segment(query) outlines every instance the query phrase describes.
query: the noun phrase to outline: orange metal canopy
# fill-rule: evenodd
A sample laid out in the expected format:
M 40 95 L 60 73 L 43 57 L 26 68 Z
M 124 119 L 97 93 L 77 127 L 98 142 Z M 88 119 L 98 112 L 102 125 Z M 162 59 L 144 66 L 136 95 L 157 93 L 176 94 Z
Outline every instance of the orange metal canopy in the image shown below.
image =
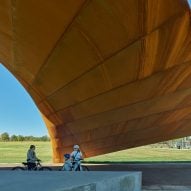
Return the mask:
M 186 0 L 48 0 L 0 0 L 0 61 L 20 82 L 32 97 L 43 116 L 52 140 L 54 162 L 61 162 L 63 158 L 63 153 L 71 151 L 73 144 L 79 144 L 86 157 L 157 142 L 187 135 L 191 135 L 191 43 L 190 9 Z

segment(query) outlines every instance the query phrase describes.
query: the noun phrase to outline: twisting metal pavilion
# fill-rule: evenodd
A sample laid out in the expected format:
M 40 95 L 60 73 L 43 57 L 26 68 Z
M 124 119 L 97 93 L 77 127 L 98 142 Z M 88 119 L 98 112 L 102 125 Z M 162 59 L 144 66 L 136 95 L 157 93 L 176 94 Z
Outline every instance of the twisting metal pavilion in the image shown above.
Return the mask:
M 191 16 L 187 0 L 0 0 L 0 62 L 16 77 L 31 96 L 41 112 L 48 129 L 52 142 L 54 162 L 61 162 L 64 152 L 70 152 L 73 144 L 79 144 L 86 157 L 157 142 L 191 134 Z

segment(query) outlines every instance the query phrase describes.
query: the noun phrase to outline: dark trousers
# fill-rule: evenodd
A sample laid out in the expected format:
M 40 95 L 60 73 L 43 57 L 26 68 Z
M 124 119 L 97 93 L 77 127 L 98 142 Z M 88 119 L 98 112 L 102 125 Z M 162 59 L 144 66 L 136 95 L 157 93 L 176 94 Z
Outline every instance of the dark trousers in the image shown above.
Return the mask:
M 36 170 L 36 163 L 34 163 L 28 162 L 28 170 Z

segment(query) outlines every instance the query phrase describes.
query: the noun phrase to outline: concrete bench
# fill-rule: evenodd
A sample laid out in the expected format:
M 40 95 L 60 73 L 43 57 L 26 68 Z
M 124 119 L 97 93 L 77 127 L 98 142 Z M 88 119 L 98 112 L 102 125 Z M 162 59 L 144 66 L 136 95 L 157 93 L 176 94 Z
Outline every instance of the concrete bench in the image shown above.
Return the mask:
M 52 171 L 12 171 L 8 170 L 6 171 L 0 171 L 0 190 L 5 191 L 36 191 L 96 191 L 141 191 L 142 176 L 141 172 L 100 172 L 74 172 Z

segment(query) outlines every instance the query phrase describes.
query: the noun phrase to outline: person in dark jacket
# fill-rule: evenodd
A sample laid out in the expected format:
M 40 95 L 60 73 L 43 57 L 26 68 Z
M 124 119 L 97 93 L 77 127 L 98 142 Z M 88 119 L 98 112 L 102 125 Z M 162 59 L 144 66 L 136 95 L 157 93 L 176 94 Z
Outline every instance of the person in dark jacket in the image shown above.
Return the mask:
M 36 162 L 41 160 L 37 158 L 35 151 L 35 145 L 30 145 L 30 147 L 27 153 L 27 158 L 28 166 L 28 170 L 34 170 L 36 167 Z

